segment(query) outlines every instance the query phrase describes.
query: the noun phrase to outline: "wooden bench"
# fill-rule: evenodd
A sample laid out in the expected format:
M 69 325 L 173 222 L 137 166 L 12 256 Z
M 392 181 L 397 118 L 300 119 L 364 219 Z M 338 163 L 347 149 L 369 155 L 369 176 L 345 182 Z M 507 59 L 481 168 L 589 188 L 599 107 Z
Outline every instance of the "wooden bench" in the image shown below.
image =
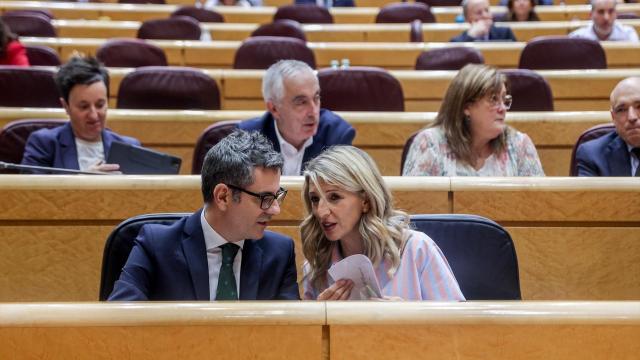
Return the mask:
M 306 25 L 301 25 L 309 42 L 409 42 L 410 24 L 318 24 Z M 94 38 L 135 37 L 142 22 L 134 21 L 68 20 L 53 20 L 58 36 L 72 38 Z M 528 41 L 537 36 L 556 35 L 566 35 L 578 28 L 588 25 L 590 21 L 547 21 L 545 22 L 516 22 L 509 25 L 519 41 Z M 203 31 L 209 32 L 211 39 L 241 41 L 248 37 L 260 24 L 211 23 L 213 24 L 202 24 Z M 453 37 L 468 29 L 468 24 L 444 23 L 422 24 L 424 42 L 447 42 Z M 620 20 L 620 22 L 640 29 L 640 20 Z
M 473 302 L 451 303 L 413 302 L 307 302 L 126 303 L 82 303 L 0 304 L 0 356 L 4 358 L 38 358 L 57 359 L 80 358 L 88 354 L 97 359 L 130 358 L 144 360 L 172 358 L 197 359 L 216 357 L 228 359 L 368 359 L 452 359 L 469 360 L 483 358 L 502 360 L 562 359 L 575 360 L 598 358 L 634 359 L 640 350 L 640 302 Z
M 57 19 L 80 19 L 95 20 L 101 18 L 107 20 L 127 20 L 140 21 L 157 18 L 166 18 L 180 6 L 175 4 L 163 5 L 148 4 L 140 5 L 109 3 L 77 3 L 25 1 L 1 1 L 0 6 L 0 13 L 11 10 L 22 9 L 49 9 Z M 244 8 L 219 6 L 215 10 L 222 14 L 227 23 L 264 23 L 271 22 L 276 9 L 276 4 L 265 3 L 265 7 Z M 579 0 L 568 0 L 571 5 L 537 6 L 536 12 L 542 21 L 555 21 L 579 19 L 584 20 L 589 19 L 590 6 Z M 355 23 L 374 23 L 380 6 L 369 2 L 389 0 L 360 0 L 357 8 L 335 8 L 329 9 L 336 23 L 344 24 Z M 452 23 L 462 12 L 461 7 L 433 7 L 432 11 L 438 23 Z M 627 12 L 638 13 L 640 9 L 640 4 L 618 4 L 617 9 L 618 13 Z M 492 6 L 492 14 L 506 13 L 506 8 L 502 6 Z M 492 0 L 492 5 L 497 5 L 499 0 Z
M 138 138 L 145 146 L 180 156 L 183 160 L 181 174 L 187 174 L 191 172 L 193 152 L 196 140 L 206 127 L 218 121 L 247 119 L 260 116 L 263 111 L 161 111 L 112 109 L 108 113 L 108 126 L 116 132 Z M 570 155 L 574 144 L 581 133 L 592 126 L 610 121 L 609 112 L 601 112 L 513 112 L 508 114 L 507 119 L 510 125 L 530 136 L 535 144 L 544 169 L 547 176 L 569 176 Z M 353 125 L 356 130 L 354 145 L 364 149 L 374 158 L 384 175 L 399 175 L 402 149 L 410 135 L 431 123 L 436 118 L 434 113 L 338 112 L 342 117 Z M 68 118 L 62 109 L 14 108 L 0 108 L 0 127 L 13 120 L 32 118 Z
M 410 70 L 414 69 L 417 57 L 424 51 L 454 46 L 471 46 L 476 48 L 483 54 L 486 63 L 502 68 L 517 68 L 521 51 L 526 44 L 522 42 L 500 43 L 487 42 L 483 43 L 390 43 L 340 42 L 322 43 L 312 42 L 307 44 L 314 51 L 317 67 L 329 67 L 331 60 L 348 58 L 352 66 L 374 66 L 390 69 Z M 232 68 L 235 54 L 241 41 L 215 41 L 211 42 L 191 41 L 152 41 L 164 50 L 170 65 L 180 65 L 207 68 Z M 20 40 L 27 45 L 44 45 L 55 49 L 65 62 L 75 51 L 87 54 L 95 54 L 98 49 L 107 39 L 83 38 L 31 38 L 25 37 Z M 602 42 L 609 68 L 632 68 L 640 66 L 640 44 L 621 42 Z
M 518 255 L 523 300 L 626 300 L 639 298 L 640 246 L 640 178 L 472 178 L 386 177 L 398 206 L 412 214 L 431 213 L 458 213 L 477 214 L 493 219 L 506 227 L 513 237 Z M 0 259 L 0 301 L 88 301 L 97 299 L 103 247 L 107 236 L 119 221 L 139 214 L 161 212 L 191 212 L 203 205 L 198 176 L 160 176 L 140 177 L 112 176 L 96 177 L 5 175 L 0 178 L 0 251 L 4 255 Z M 298 233 L 298 225 L 303 215 L 300 193 L 302 177 L 284 177 L 282 183 L 290 191 L 280 213 L 272 222 L 270 229 L 287 234 L 295 238 L 299 275 L 303 260 Z

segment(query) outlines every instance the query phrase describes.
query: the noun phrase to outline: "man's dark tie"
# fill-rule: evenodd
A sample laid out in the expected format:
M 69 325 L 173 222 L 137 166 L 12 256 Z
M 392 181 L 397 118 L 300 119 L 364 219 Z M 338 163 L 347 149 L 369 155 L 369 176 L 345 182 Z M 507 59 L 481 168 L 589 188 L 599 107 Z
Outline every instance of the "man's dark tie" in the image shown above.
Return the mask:
M 636 157 L 639 161 L 640 162 L 640 148 L 634 148 L 630 151 L 635 154 Z M 634 176 L 635 177 L 640 177 L 640 164 L 639 165 L 636 169 Z
M 227 243 L 219 247 L 222 249 L 222 261 L 219 274 L 216 295 L 216 300 L 238 300 L 238 296 L 235 277 L 233 270 L 233 265 L 234 259 L 239 249 L 238 245 L 231 243 Z

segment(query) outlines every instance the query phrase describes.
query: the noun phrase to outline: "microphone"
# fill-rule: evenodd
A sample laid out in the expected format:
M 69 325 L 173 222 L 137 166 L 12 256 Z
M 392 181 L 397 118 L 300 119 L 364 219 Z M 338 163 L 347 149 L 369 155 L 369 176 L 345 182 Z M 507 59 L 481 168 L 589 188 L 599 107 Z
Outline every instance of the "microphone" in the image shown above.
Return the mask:
M 50 167 L 17 164 L 0 161 L 0 169 L 6 169 L 24 171 L 32 173 L 62 174 L 75 174 L 98 175 L 108 175 L 110 174 L 99 172 L 81 171 L 79 170 Z

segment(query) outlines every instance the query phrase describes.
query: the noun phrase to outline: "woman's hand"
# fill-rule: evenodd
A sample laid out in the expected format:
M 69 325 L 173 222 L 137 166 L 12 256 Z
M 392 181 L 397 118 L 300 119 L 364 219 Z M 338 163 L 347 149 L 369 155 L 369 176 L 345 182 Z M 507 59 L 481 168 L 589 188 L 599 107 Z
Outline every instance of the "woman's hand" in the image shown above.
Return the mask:
M 340 279 L 335 283 L 318 295 L 317 300 L 325 301 L 328 300 L 348 300 L 351 294 L 354 284 L 352 280 L 348 279 Z

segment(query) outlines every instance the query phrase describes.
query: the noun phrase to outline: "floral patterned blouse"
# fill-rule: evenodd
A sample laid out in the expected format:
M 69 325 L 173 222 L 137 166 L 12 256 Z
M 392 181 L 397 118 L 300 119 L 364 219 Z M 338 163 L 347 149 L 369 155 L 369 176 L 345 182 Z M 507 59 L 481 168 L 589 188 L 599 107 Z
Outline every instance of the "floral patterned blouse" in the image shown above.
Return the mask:
M 490 155 L 485 161 L 483 167 L 477 170 L 465 162 L 457 161 L 448 144 L 441 127 L 426 128 L 416 135 L 407 155 L 403 170 L 403 176 L 544 176 L 544 174 L 537 152 L 530 138 L 525 134 L 511 128 L 507 133 L 507 146 L 506 151 Z

